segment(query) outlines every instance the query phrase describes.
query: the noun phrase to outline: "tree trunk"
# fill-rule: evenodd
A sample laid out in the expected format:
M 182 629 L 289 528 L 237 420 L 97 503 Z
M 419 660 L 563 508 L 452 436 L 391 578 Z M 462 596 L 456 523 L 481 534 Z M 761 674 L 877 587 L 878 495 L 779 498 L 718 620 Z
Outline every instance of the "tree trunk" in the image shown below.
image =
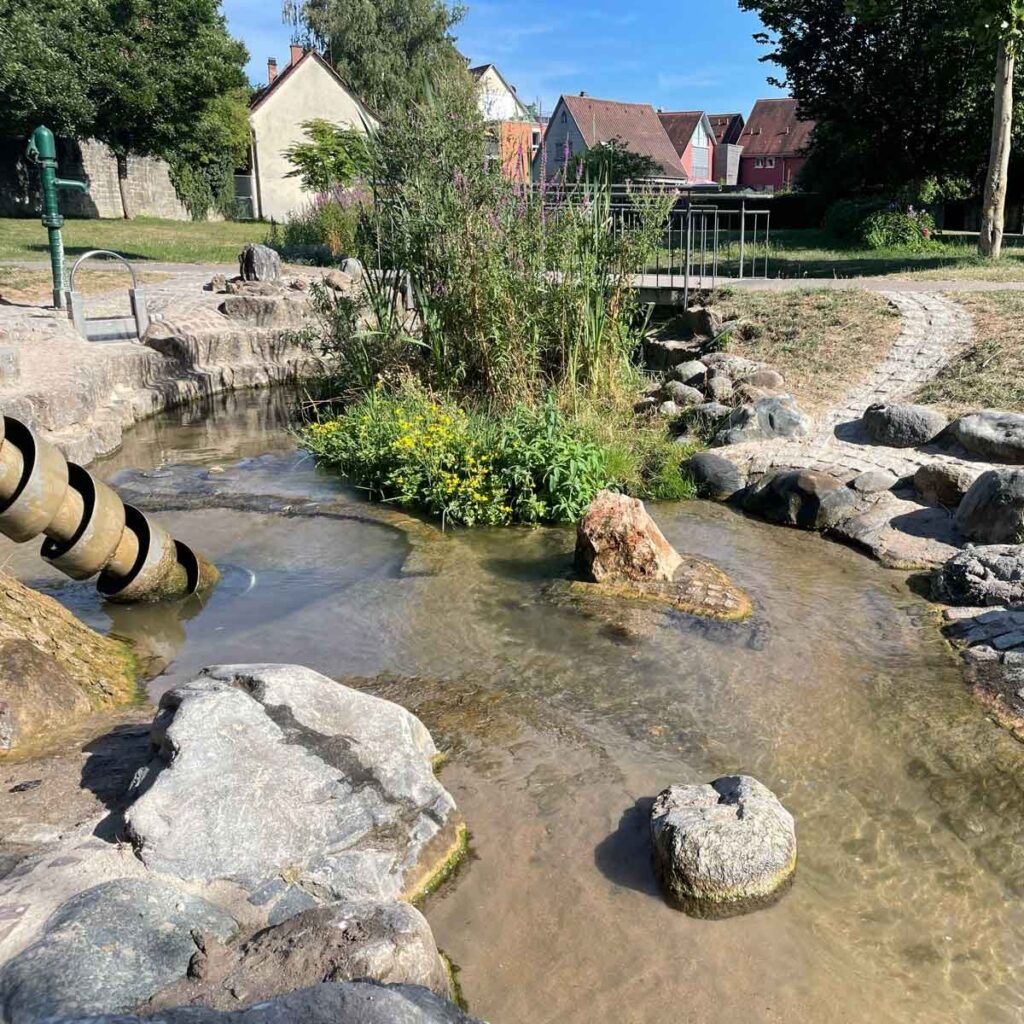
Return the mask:
M 1013 113 L 1013 85 L 1015 57 L 1010 40 L 1006 38 L 999 43 L 996 66 L 995 99 L 990 160 L 985 189 L 982 224 L 979 242 L 979 253 L 984 256 L 998 259 L 1001 254 L 1004 228 Z
M 122 214 L 124 219 L 130 219 L 131 213 L 129 208 L 128 189 L 128 164 L 127 155 L 118 153 L 116 156 L 118 183 L 120 196 L 122 207 Z

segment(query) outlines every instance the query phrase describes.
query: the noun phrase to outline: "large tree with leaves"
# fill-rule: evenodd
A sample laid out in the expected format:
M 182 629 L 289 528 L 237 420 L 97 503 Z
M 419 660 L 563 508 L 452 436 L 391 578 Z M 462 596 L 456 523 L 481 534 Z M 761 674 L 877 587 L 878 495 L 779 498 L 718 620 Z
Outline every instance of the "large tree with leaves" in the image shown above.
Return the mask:
M 23 137 L 44 122 L 60 135 L 76 138 L 96 138 L 108 144 L 117 157 L 125 216 L 130 213 L 124 186 L 129 154 L 164 156 L 170 160 L 215 161 L 218 155 L 244 144 L 246 116 L 245 46 L 229 36 L 219 0 L 0 0 L 0 133 Z
M 442 0 L 284 0 L 284 16 L 294 24 L 301 39 L 319 48 L 365 103 L 384 118 L 407 109 L 423 94 L 424 85 L 452 73 L 466 70 L 450 31 L 461 21 L 465 9 L 457 4 L 450 6 Z

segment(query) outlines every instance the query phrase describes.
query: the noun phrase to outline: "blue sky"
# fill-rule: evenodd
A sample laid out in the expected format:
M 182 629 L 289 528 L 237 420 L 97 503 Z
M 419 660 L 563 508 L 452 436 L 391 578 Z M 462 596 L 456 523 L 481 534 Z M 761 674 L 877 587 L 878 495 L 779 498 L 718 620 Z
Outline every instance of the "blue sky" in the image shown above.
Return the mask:
M 772 68 L 757 61 L 763 50 L 751 37 L 761 26 L 756 16 L 739 11 L 734 0 L 649 0 L 645 3 L 573 0 L 552 3 L 547 0 L 470 0 L 468 16 L 457 32 L 461 51 L 475 64 L 496 63 L 526 101 L 540 100 L 546 112 L 550 112 L 559 94 L 585 92 L 597 97 L 649 103 L 667 109 L 702 109 L 713 112 L 749 111 L 754 99 L 781 94 L 765 82 Z M 252 58 L 248 71 L 253 82 L 266 81 L 266 59 L 274 55 L 282 66 L 286 63 L 292 28 L 282 22 L 278 0 L 223 0 L 231 31 L 247 44 Z

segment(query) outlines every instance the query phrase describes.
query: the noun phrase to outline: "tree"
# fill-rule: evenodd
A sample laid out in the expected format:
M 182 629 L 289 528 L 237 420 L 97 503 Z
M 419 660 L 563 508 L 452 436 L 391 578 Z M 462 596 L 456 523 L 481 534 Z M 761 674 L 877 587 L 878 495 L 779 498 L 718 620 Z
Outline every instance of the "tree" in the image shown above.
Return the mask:
M 635 181 L 658 175 L 660 171 L 658 164 L 648 155 L 635 153 L 627 148 L 620 138 L 615 138 L 590 148 L 582 159 L 584 176 L 590 181 L 614 184 L 630 181 Z
M 980 22 L 983 34 L 996 42 L 996 65 L 992 130 L 988 171 L 986 176 L 979 247 L 979 254 L 995 259 L 1001 256 L 1013 130 L 1014 78 L 1017 57 L 1024 34 L 1024 2 L 1020 0 L 989 0 Z
M 376 113 L 385 117 L 407 110 L 422 94 L 424 85 L 453 72 L 465 72 L 465 64 L 450 33 L 463 17 L 465 10 L 458 3 L 449 7 L 443 0 L 284 0 L 284 16 L 295 25 L 305 41 L 319 48 L 361 99 Z
M 877 192 L 893 195 L 903 192 L 909 183 L 930 178 L 945 180 L 963 178 L 978 184 L 987 160 L 987 132 L 979 127 L 989 119 L 992 86 L 991 49 L 979 35 L 976 20 L 977 3 L 953 0 L 740 0 L 740 7 L 758 12 L 768 31 L 756 37 L 772 49 L 764 59 L 778 64 L 784 73 L 770 80 L 787 88 L 800 102 L 803 115 L 817 122 L 806 177 L 809 186 L 834 196 Z
M 367 177 L 371 169 L 372 159 L 366 135 L 356 128 L 339 126 L 322 119 L 316 119 L 302 123 L 308 141 L 295 144 L 284 153 L 295 168 L 288 176 L 301 177 L 303 188 L 308 192 L 323 194 L 338 186 L 349 186 L 359 179 Z
M 245 47 L 229 35 L 217 0 L 0 0 L 0 131 L 24 137 L 39 123 L 46 123 L 63 137 L 100 139 L 110 147 L 117 159 L 124 216 L 130 215 L 125 185 L 129 154 L 162 156 L 174 163 L 188 153 L 195 160 L 198 140 L 205 139 L 203 158 L 212 163 L 238 140 L 240 125 L 245 116 Z

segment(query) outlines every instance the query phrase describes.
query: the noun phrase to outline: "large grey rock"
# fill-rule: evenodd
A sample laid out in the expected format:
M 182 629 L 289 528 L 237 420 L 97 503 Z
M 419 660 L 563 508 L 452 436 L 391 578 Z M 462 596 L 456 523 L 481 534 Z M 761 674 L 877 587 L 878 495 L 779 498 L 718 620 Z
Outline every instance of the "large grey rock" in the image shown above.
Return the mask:
M 727 424 L 714 438 L 713 445 L 718 447 L 781 437 L 786 438 L 807 436 L 811 430 L 811 418 L 801 411 L 794 398 L 788 395 L 761 398 L 754 403 L 741 406 L 733 411 Z
M 765 900 L 780 889 L 795 871 L 797 850 L 794 819 L 770 790 L 749 776 L 722 777 L 707 785 L 672 785 L 658 796 L 651 811 L 651 829 L 656 873 L 668 900 L 687 909 L 697 909 L 700 904 L 750 904 Z
M 953 605 L 976 607 L 1024 604 L 1024 545 L 1011 545 L 969 546 L 951 559 L 937 571 L 933 579 L 933 594 L 935 599 Z
M 670 379 L 679 381 L 692 387 L 701 387 L 707 378 L 708 368 L 703 362 L 696 360 L 689 360 L 673 368 L 669 374 Z
M 353 983 L 325 984 L 298 991 L 240 1010 L 225 1012 L 202 1007 L 184 1007 L 163 1011 L 152 1017 L 113 1015 L 65 1018 L 52 1024 L 166 1024 L 483 1024 L 475 1018 L 469 1017 L 453 1004 L 424 988 L 405 985 L 382 985 L 368 980 Z
M 981 475 L 967 492 L 955 515 L 956 526 L 965 537 L 981 544 L 1013 544 L 1024 543 L 1024 470 L 992 470 Z
M 743 510 L 772 522 L 817 530 L 828 529 L 853 513 L 856 500 L 854 493 L 835 478 L 821 472 L 812 470 L 779 470 L 767 475 L 748 491 L 743 500 Z
M 742 381 L 756 374 L 765 368 L 762 364 L 748 358 L 725 352 L 714 352 L 702 357 L 702 362 L 711 370 L 719 371 L 734 380 Z
M 974 470 L 962 465 L 936 462 L 921 466 L 914 475 L 914 486 L 923 499 L 930 504 L 951 508 L 957 508 L 979 474 Z
M 391 984 L 409 984 L 425 987 L 446 998 L 450 995 L 448 974 L 426 920 L 414 907 L 401 901 L 359 901 L 332 905 L 307 911 L 281 924 L 261 931 L 239 947 L 224 948 L 204 938 L 189 967 L 189 977 L 160 992 L 149 1004 L 153 1009 L 195 1003 L 220 1009 L 235 1009 L 320 983 L 370 979 Z
M 348 688 L 298 665 L 210 667 L 192 682 L 165 693 L 152 733 L 158 751 L 125 814 L 126 833 L 147 868 L 194 881 L 232 880 L 245 888 L 274 924 L 318 904 L 344 899 L 393 899 L 413 891 L 458 848 L 462 828 L 453 801 L 431 770 L 437 751 L 428 731 L 412 714 L 394 704 Z
M 717 374 L 708 380 L 707 387 L 707 394 L 709 399 L 716 402 L 723 403 L 730 401 L 733 396 L 734 389 L 732 380 L 723 374 Z
M 34 1024 L 49 1017 L 130 1010 L 176 979 L 184 977 L 195 948 L 191 933 L 194 928 L 226 941 L 236 929 L 236 922 L 220 909 L 163 881 L 146 879 L 121 879 L 86 890 L 66 901 L 48 921 L 43 935 L 0 970 L 0 1004 L 6 1024 Z
M 958 419 L 952 427 L 952 433 L 964 448 L 995 461 L 1014 464 L 1024 464 L 1024 414 L 993 410 L 984 410 Z
M 261 244 L 251 243 L 246 245 L 239 255 L 239 268 L 240 276 L 246 281 L 278 281 L 282 274 L 282 266 L 279 254 L 269 247 Z
M 943 413 L 931 407 L 911 404 L 876 404 L 868 408 L 863 415 L 863 422 L 868 434 L 876 443 L 890 447 L 904 448 L 917 447 L 934 441 L 947 427 L 948 419 Z
M 770 367 L 764 367 L 754 372 L 745 375 L 735 383 L 772 391 L 777 391 L 785 386 L 785 380 L 782 374 Z
M 673 379 L 665 383 L 661 389 L 660 396 L 663 402 L 674 402 L 679 408 L 685 408 L 703 404 L 705 400 L 703 394 L 695 388 Z
M 727 501 L 745 488 L 747 483 L 746 476 L 733 462 L 713 452 L 708 451 L 698 453 L 691 457 L 683 467 L 694 481 L 700 496 L 720 501 Z
M 309 306 L 305 298 L 294 291 L 275 295 L 260 295 L 244 294 L 228 295 L 219 307 L 220 312 L 230 320 L 256 327 L 277 328 L 300 327 L 309 311 Z

